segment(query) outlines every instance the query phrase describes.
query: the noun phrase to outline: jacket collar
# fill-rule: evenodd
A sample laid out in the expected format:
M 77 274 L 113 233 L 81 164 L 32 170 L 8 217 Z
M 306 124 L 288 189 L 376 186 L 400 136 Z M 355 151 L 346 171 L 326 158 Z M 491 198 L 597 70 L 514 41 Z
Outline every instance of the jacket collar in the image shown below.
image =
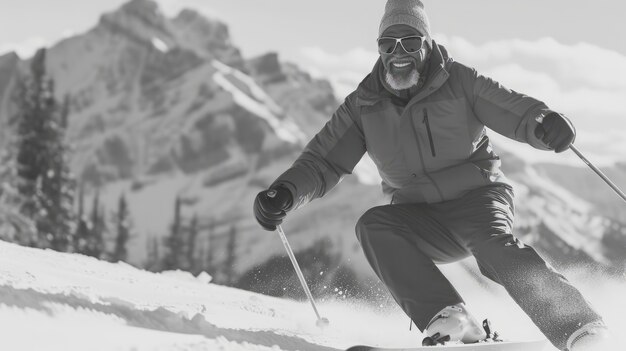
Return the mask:
M 426 82 L 424 85 L 410 101 L 408 104 L 421 100 L 435 91 L 445 83 L 449 76 L 448 70 L 449 66 L 453 61 L 448 55 L 447 50 L 441 45 L 436 44 L 433 39 L 433 50 L 430 56 L 430 61 Z M 388 91 L 383 84 L 380 78 L 383 67 L 381 58 L 379 57 L 375 64 L 371 73 L 361 82 L 357 88 L 357 106 L 369 106 L 374 105 L 380 101 L 393 98 L 395 95 Z

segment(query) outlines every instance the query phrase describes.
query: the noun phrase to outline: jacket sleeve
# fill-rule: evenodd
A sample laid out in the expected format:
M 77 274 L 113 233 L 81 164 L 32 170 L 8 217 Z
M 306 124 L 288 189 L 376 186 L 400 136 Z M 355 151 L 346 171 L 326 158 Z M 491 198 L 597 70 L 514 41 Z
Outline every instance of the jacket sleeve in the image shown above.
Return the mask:
M 535 136 L 534 131 L 538 123 L 536 118 L 552 112 L 543 102 L 505 87 L 490 78 L 480 75 L 473 69 L 464 66 L 466 81 L 465 88 L 475 115 L 485 126 L 509 138 L 529 144 L 537 149 L 546 150 L 551 149 Z
M 360 125 L 357 121 L 355 104 L 356 94 L 352 93 L 337 110 L 323 128 L 307 145 L 302 153 L 290 168 L 277 178 L 272 187 L 280 185 L 287 187 L 293 195 L 293 201 L 292 210 L 301 207 L 312 200 L 323 196 L 342 180 L 343 176 L 351 173 L 354 168 L 366 151 L 364 136 Z

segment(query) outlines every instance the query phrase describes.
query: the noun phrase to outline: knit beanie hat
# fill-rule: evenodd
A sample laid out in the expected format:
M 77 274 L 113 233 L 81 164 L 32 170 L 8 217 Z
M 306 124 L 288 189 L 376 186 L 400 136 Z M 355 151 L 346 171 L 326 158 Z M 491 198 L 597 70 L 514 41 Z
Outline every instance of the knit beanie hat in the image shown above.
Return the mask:
M 379 31 L 379 37 L 382 36 L 383 32 L 392 25 L 401 24 L 408 25 L 418 30 L 425 38 L 426 43 L 431 47 L 432 47 L 429 21 L 425 11 L 423 3 L 419 0 L 388 0 L 385 7 L 385 11 L 380 24 Z

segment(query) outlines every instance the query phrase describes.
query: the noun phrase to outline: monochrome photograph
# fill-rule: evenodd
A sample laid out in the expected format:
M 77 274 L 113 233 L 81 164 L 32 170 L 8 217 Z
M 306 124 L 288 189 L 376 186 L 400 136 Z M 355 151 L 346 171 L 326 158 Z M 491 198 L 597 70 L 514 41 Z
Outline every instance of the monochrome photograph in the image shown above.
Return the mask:
M 626 349 L 620 338 L 626 313 L 626 35 L 625 4 L 615 0 L 584 1 L 332 0 L 88 0 L 0 0 L 0 331 L 0 349 L 10 351 L 232 351 L 542 351 L 617 351 Z

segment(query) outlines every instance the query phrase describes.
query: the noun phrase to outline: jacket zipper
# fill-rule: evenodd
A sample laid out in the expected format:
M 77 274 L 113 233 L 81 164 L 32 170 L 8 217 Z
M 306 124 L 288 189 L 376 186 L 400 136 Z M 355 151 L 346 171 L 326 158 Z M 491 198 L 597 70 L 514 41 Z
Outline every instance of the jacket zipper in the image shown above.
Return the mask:
M 433 139 L 429 121 L 428 117 L 428 113 L 426 108 L 423 109 L 424 114 L 423 122 L 426 126 L 431 150 L 432 157 L 436 157 L 436 153 Z
M 437 192 L 441 199 L 442 202 L 444 198 L 443 193 L 438 185 L 431 176 L 430 176 L 426 170 L 426 166 L 424 160 L 422 149 L 420 146 L 419 137 L 415 123 L 415 119 L 411 118 L 410 119 L 413 128 L 412 129 L 416 139 L 416 142 L 419 154 L 420 161 L 424 174 L 430 181 L 434 186 Z

